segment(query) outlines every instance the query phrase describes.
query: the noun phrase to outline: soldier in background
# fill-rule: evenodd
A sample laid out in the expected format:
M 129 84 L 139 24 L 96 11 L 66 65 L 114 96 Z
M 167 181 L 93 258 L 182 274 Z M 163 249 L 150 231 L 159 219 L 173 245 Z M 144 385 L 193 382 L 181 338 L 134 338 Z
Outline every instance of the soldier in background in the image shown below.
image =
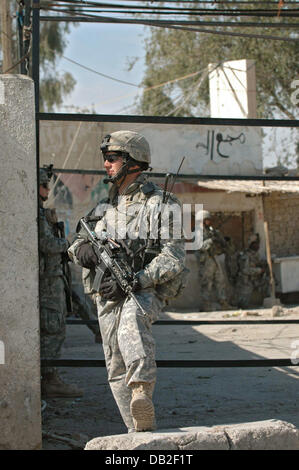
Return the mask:
M 260 244 L 259 234 L 252 234 L 248 240 L 248 248 L 243 252 L 239 252 L 238 263 L 239 268 L 236 280 L 235 288 L 236 302 L 239 308 L 248 308 L 254 304 L 254 296 L 259 296 L 261 301 L 269 295 L 270 287 L 269 268 L 267 262 L 261 259 L 258 252 Z
M 217 256 L 225 252 L 226 240 L 220 231 L 215 229 L 212 227 L 211 216 L 208 211 L 203 211 L 203 243 L 201 248 L 195 252 L 198 261 L 199 267 L 200 293 L 200 298 L 202 302 L 200 309 L 202 311 L 213 311 L 212 300 L 217 301 L 223 310 L 227 310 L 232 308 L 227 299 L 225 279 L 222 269 Z
M 40 169 L 39 176 L 39 200 L 40 204 L 39 215 L 39 236 L 40 258 L 40 332 L 41 354 L 42 359 L 56 359 L 59 357 L 61 348 L 65 338 L 67 308 L 66 297 L 66 283 L 65 274 L 63 266 L 63 256 L 67 256 L 67 250 L 69 246 L 69 242 L 61 236 L 61 227 L 58 223 L 55 209 L 44 209 L 43 204 L 48 198 L 51 173 L 45 169 Z M 52 367 L 41 367 L 41 389 L 42 397 L 80 397 L 84 394 L 75 386 L 64 383 L 59 376 L 56 368 Z

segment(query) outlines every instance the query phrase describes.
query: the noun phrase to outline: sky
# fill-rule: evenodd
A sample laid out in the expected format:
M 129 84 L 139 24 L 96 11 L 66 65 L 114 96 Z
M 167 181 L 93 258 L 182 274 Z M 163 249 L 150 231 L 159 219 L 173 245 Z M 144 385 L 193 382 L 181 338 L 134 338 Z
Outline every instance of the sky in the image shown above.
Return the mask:
M 68 44 L 64 52 L 64 56 L 98 72 L 111 76 L 116 79 L 125 81 L 137 86 L 123 84 L 98 75 L 70 62 L 62 57 L 58 64 L 58 70 L 70 72 L 77 82 L 74 90 L 70 96 L 64 100 L 64 106 L 74 105 L 84 108 L 93 108 L 98 114 L 115 114 L 124 113 L 123 108 L 133 104 L 136 96 L 142 91 L 137 87 L 143 78 L 144 64 L 144 47 L 145 27 L 137 25 L 122 25 L 82 23 L 75 27 L 71 26 L 71 32 L 68 36 Z M 138 58 L 132 71 L 128 71 L 128 62 L 136 57 Z M 62 107 L 59 112 L 72 112 Z

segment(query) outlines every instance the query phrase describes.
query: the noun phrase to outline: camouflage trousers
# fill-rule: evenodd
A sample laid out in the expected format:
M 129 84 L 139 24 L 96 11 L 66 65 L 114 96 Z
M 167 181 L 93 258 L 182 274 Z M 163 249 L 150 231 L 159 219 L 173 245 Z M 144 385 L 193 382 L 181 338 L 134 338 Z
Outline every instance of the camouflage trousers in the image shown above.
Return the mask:
M 236 305 L 240 308 L 249 308 L 251 304 L 251 299 L 253 291 L 253 286 L 250 284 L 242 284 L 237 282 L 235 292 L 235 301 Z
M 269 282 L 265 282 L 263 278 L 261 277 L 257 279 L 253 280 L 240 276 L 236 284 L 235 291 L 236 303 L 239 308 L 248 308 L 253 306 L 262 304 L 264 298 L 270 295 L 270 286 Z
M 207 256 L 204 261 L 200 263 L 199 270 L 200 294 L 200 299 L 203 304 L 207 304 L 213 301 L 222 300 L 226 300 L 226 293 L 225 280 L 223 272 L 218 260 L 213 257 Z
M 162 308 L 162 303 L 157 297 L 153 289 L 146 289 L 135 295 L 147 314 L 145 317 L 132 299 L 127 299 L 118 303 L 114 302 L 102 302 L 98 296 L 97 300 L 98 314 L 109 384 L 123 420 L 128 429 L 135 429 L 130 411 L 131 392 L 130 385 L 137 382 L 144 382 L 151 383 L 156 381 L 155 342 L 152 333 L 151 324 L 157 320 Z
M 56 277 L 51 277 L 40 280 L 40 334 L 41 356 L 44 359 L 57 359 L 60 355 L 60 350 L 65 339 L 66 323 L 66 313 L 67 313 L 65 296 L 64 283 L 63 278 L 58 276 Z M 42 375 L 51 372 L 56 368 L 52 367 L 42 367 L 41 371 Z

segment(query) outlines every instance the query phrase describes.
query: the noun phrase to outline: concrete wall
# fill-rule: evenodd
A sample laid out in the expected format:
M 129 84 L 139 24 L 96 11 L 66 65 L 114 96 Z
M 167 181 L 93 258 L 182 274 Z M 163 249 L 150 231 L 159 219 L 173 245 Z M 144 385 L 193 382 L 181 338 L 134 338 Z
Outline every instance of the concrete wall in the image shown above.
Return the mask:
M 256 118 L 256 87 L 255 64 L 253 60 L 242 59 L 233 61 L 224 62 L 215 69 L 216 64 L 210 64 L 209 86 L 210 94 L 210 109 L 211 117 L 218 118 Z
M 0 280 L 1 299 L 0 320 L 0 336 L 2 356 L 0 362 L 0 449 L 28 450 L 41 448 L 41 442 L 39 336 L 38 275 L 37 191 L 36 174 L 35 137 L 34 92 L 33 81 L 25 76 L 17 75 L 0 75 L 0 159 L 1 163 L 0 180 L 1 195 L 0 202 L 1 223 L 0 228 L 1 239 L 0 252 L 1 263 Z
M 147 138 L 151 149 L 151 165 L 154 171 L 176 173 L 183 156 L 187 156 L 180 172 L 186 174 L 251 175 L 260 174 L 263 167 L 261 146 L 262 142 L 261 130 L 255 127 L 233 126 L 222 126 L 183 124 L 123 123 L 120 116 L 120 122 L 100 122 L 96 123 L 84 122 L 41 121 L 40 144 L 41 142 L 40 159 L 42 164 L 53 164 L 55 168 L 76 169 L 103 169 L 103 160 L 100 153 L 99 144 L 104 136 L 118 130 L 130 130 L 139 132 Z
M 264 203 L 265 219 L 269 225 L 269 233 L 271 249 L 271 253 L 281 257 L 293 255 L 299 255 L 299 224 L 297 214 L 299 203 L 299 194 L 285 193 L 275 193 L 264 197 Z

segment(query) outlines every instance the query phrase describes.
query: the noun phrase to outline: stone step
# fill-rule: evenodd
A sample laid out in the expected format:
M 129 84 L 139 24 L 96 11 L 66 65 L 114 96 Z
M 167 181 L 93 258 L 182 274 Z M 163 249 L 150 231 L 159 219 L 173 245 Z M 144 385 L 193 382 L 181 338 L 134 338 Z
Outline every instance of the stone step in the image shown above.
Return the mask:
M 153 432 L 140 432 L 94 438 L 86 444 L 85 450 L 176 450 L 180 451 L 193 450 L 299 450 L 299 430 L 292 424 L 284 421 L 276 420 L 266 420 L 262 421 L 224 425 L 209 427 L 191 427 L 160 430 Z

